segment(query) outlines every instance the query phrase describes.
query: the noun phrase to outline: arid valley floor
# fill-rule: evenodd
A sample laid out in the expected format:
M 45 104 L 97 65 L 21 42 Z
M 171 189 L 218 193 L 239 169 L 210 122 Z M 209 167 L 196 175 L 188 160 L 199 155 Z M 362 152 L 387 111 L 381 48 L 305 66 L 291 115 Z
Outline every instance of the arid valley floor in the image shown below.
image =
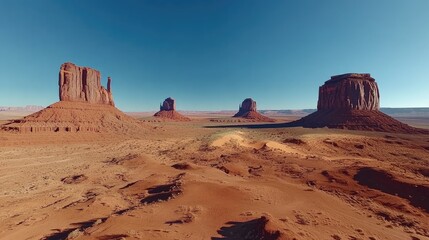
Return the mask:
M 203 116 L 188 122 L 159 122 L 147 117 L 141 131 L 124 134 L 82 133 L 52 133 L 22 134 L 1 132 L 0 137 L 0 239 L 303 239 L 391 239 L 406 240 L 429 239 L 429 134 L 398 134 L 325 129 L 293 128 L 251 128 L 249 123 L 213 122 Z M 427 122 L 419 122 L 419 126 L 427 126 Z M 232 123 L 243 126 L 229 127 Z

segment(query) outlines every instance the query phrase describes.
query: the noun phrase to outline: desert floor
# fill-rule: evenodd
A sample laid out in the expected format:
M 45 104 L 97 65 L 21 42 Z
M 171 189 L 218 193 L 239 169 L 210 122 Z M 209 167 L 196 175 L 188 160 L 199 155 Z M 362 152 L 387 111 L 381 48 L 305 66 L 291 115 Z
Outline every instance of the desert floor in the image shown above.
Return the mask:
M 196 118 L 190 122 L 154 122 L 146 120 L 144 133 L 124 135 L 92 133 L 46 133 L 30 134 L 0 133 L 0 239 L 100 239 L 247 239 L 260 239 L 278 231 L 283 239 L 391 239 L 406 240 L 429 239 L 429 135 L 414 135 L 323 129 L 285 128 L 251 128 L 247 122 L 238 127 L 230 127 L 231 122 L 211 122 L 204 118 Z M 418 126 L 429 126 L 419 119 Z

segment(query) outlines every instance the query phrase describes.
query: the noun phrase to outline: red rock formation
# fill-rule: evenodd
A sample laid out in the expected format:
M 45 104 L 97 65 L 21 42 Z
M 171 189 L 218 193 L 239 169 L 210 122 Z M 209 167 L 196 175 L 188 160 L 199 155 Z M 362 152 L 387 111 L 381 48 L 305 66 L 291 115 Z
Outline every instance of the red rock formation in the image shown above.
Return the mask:
M 238 117 L 248 119 L 255 121 L 266 122 L 270 122 L 274 121 L 274 120 L 263 115 L 257 112 L 256 107 L 256 101 L 255 101 L 251 98 L 246 98 L 239 107 L 239 111 L 232 117 Z
M 252 111 L 255 112 L 256 112 L 256 101 L 255 101 L 251 98 L 246 98 L 239 106 L 239 111 L 232 117 L 242 117 Z
M 154 114 L 154 116 L 160 118 L 169 120 L 180 121 L 190 121 L 190 119 L 182 115 L 175 110 L 176 108 L 175 101 L 173 98 L 169 97 L 170 98 L 165 99 L 162 105 L 160 105 L 160 111 Z
M 252 98 L 248 98 L 244 100 L 241 105 L 239 109 L 239 111 L 247 112 L 248 111 L 256 111 L 256 100 L 255 102 Z
M 334 76 L 329 80 L 325 82 L 325 84 L 319 88 L 318 110 L 347 110 L 351 109 L 356 110 L 379 110 L 379 92 L 377 84 L 370 74 L 357 74 L 346 74 Z
M 165 111 L 176 110 L 175 100 L 173 98 L 169 97 L 170 98 L 165 99 L 163 103 L 160 107 L 160 111 Z
M 24 133 L 51 132 L 108 132 L 133 133 L 137 131 L 143 130 L 141 122 L 125 114 L 113 106 L 105 104 L 91 104 L 84 102 L 59 101 L 36 113 L 29 115 L 22 119 L 12 121 L 4 125 L 0 126 L 2 130 Z
M 22 119 L 12 121 L 1 126 L 0 129 L 8 131 L 13 131 L 22 133 L 47 132 L 108 132 L 123 133 L 140 131 L 142 126 L 140 121 L 128 116 L 116 108 L 114 106 L 111 90 L 111 80 L 109 76 L 107 86 L 107 90 L 100 85 L 100 73 L 90 68 L 83 67 L 79 67 L 71 63 L 66 63 L 61 66 L 59 77 L 59 89 L 60 101 L 51 105 L 46 108 L 28 116 Z
M 59 93 L 60 101 L 66 101 L 85 102 L 99 104 L 106 104 L 114 106 L 113 98 L 111 91 L 111 80 L 109 76 L 108 80 L 108 90 L 101 86 L 100 77 L 100 72 L 96 70 L 86 67 L 79 67 L 72 63 L 63 63 L 60 69 L 59 76 Z
M 319 88 L 318 110 L 315 112 L 297 121 L 287 124 L 290 126 L 298 126 L 314 128 L 321 128 L 323 127 L 356 130 L 408 133 L 428 133 L 427 130 L 415 128 L 409 126 L 379 111 L 379 92 L 378 87 L 374 79 L 368 74 L 362 74 L 350 73 L 331 77 L 324 85 Z

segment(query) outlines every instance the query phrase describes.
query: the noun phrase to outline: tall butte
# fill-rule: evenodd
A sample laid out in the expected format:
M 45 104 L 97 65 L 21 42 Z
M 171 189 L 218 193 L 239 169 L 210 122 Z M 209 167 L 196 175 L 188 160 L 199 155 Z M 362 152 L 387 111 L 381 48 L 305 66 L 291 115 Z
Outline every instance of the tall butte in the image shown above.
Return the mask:
M 154 114 L 155 117 L 160 118 L 165 120 L 184 121 L 190 121 L 190 119 L 189 118 L 184 116 L 176 111 L 176 102 L 174 98 L 168 97 L 163 102 L 160 106 L 160 111 Z
M 101 84 L 100 77 L 101 75 L 99 71 L 88 67 L 79 67 L 72 63 L 68 62 L 61 65 L 59 75 L 59 95 L 60 101 L 65 101 L 86 102 L 96 104 L 106 104 L 114 106 L 114 103 L 111 90 L 111 80 L 109 76 L 106 90 Z
M 252 98 L 246 98 L 239 106 L 239 110 L 233 117 L 239 118 L 243 118 L 251 121 L 264 122 L 270 122 L 274 121 L 274 120 L 261 114 L 257 112 L 256 103 Z
M 379 111 L 380 105 L 380 95 L 378 86 L 374 79 L 368 74 L 349 73 L 340 75 L 333 76 L 319 88 L 319 96 L 318 100 L 317 111 L 297 121 L 290 123 L 293 126 L 300 126 L 312 128 L 319 128 L 323 127 L 356 130 L 381 131 L 386 132 L 413 133 L 426 133 L 426 130 L 411 127 Z
M 101 76 L 100 71 L 87 67 L 79 67 L 72 63 L 65 63 L 60 66 L 58 85 L 59 83 L 59 95 L 60 101 L 49 106 L 47 108 L 18 120 L 14 120 L 1 126 L 3 130 L 25 133 L 30 132 L 134 132 L 142 127 L 140 122 L 133 118 L 125 114 L 115 107 L 111 89 L 111 80 L 109 76 L 106 90 L 102 85 L 100 80 Z

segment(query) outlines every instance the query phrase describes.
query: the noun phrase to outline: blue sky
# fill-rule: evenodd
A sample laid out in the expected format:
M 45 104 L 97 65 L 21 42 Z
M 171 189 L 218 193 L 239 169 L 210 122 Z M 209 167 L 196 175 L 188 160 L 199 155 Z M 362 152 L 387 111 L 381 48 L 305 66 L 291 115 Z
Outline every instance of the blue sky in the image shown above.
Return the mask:
M 331 76 L 349 72 L 370 72 L 379 84 L 382 107 L 429 107 L 429 0 L 359 0 L 298 0 L 283 1 L 223 0 L 189 1 L 185 0 L 134 1 L 80 0 L 73 1 L 57 0 L 1 0 L 0 5 L 0 106 L 48 105 L 58 100 L 58 73 L 61 63 L 70 61 L 78 65 L 92 67 L 101 71 L 103 85 L 106 85 L 107 76 L 111 76 L 114 99 L 120 109 L 126 111 L 144 111 L 157 110 L 160 102 L 170 96 L 176 99 L 178 108 L 184 110 L 216 110 L 235 109 L 244 98 L 251 97 L 257 101 L 259 109 L 291 109 L 316 108 L 318 87 Z

